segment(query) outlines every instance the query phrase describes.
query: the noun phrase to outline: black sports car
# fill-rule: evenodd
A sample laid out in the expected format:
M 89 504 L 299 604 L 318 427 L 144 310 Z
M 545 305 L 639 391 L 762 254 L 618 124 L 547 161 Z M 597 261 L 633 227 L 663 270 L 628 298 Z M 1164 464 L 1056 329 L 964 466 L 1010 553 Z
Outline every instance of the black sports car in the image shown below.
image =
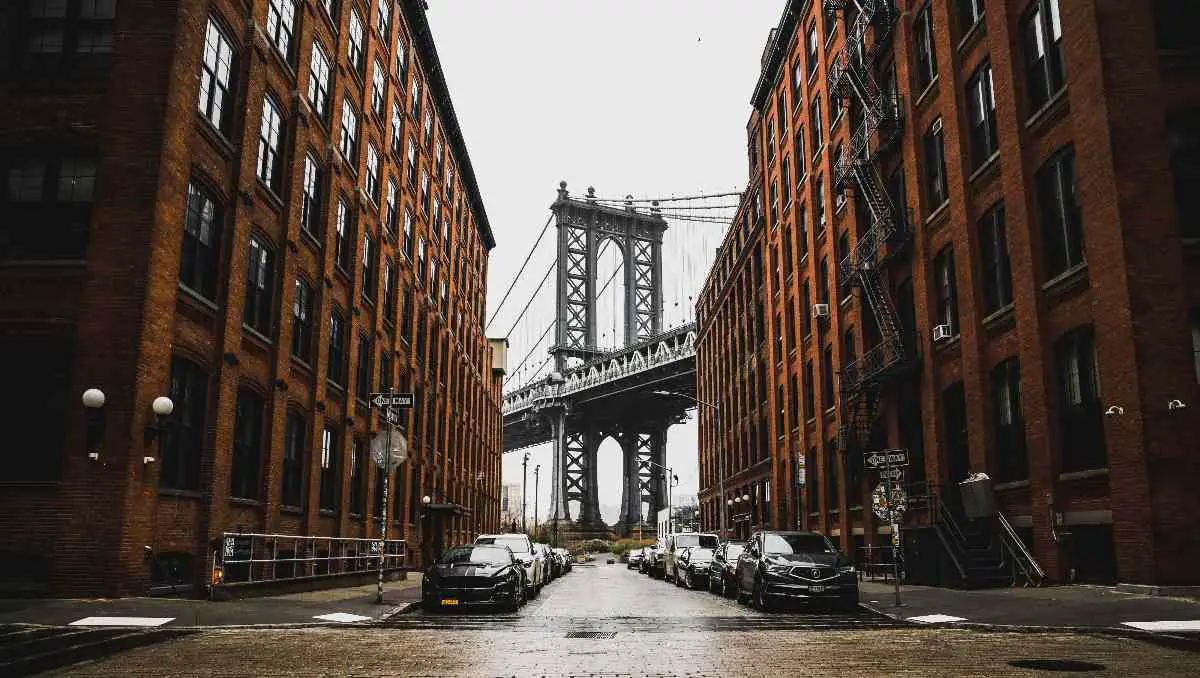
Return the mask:
M 422 608 L 427 611 L 482 606 L 494 606 L 513 613 L 526 602 L 524 572 L 520 562 L 508 547 L 500 545 L 466 545 L 449 548 L 425 573 L 422 584 Z

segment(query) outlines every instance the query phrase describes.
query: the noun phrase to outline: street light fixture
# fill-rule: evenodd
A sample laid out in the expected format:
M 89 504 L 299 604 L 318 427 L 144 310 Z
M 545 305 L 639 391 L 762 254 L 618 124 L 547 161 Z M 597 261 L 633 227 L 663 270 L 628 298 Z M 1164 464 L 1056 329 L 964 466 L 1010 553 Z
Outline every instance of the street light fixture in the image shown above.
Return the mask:
M 672 396 L 686 398 L 700 406 L 704 406 L 712 409 L 714 413 L 714 425 L 717 443 L 716 443 L 718 487 L 719 496 L 725 497 L 725 480 L 724 455 L 721 450 L 722 443 L 720 413 L 720 405 L 707 402 L 689 394 L 662 390 L 657 390 L 652 394 L 667 397 Z M 720 536 L 724 539 L 727 535 L 727 512 L 718 499 Z
M 88 460 L 98 461 L 100 457 L 100 442 L 103 438 L 104 417 L 102 409 L 106 401 L 105 393 L 97 388 L 88 388 L 82 395 L 82 403 L 85 408 L 86 415 L 85 428 L 85 446 Z
M 431 497 L 428 495 L 424 495 L 422 498 L 422 503 L 426 505 L 430 504 L 431 502 Z
M 169 422 L 165 419 L 174 412 L 174 404 L 171 398 L 164 396 L 159 396 L 152 401 L 152 410 L 156 418 L 154 423 L 146 426 L 144 433 L 144 444 L 156 443 L 156 454 L 161 457 L 162 434 L 168 430 Z M 145 454 L 142 463 L 147 464 L 155 462 L 156 458 Z

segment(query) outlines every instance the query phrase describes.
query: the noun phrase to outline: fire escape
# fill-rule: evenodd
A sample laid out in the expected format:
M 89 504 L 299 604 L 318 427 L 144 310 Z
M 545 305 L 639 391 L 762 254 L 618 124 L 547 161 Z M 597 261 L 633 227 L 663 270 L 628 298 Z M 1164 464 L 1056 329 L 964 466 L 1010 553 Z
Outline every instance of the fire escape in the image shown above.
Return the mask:
M 842 50 L 831 59 L 828 75 L 830 96 L 840 96 L 851 108 L 860 107 L 861 116 L 851 115 L 851 135 L 848 146 L 836 160 L 834 171 L 834 190 L 854 190 L 869 212 L 869 226 L 839 264 L 839 279 L 845 293 L 858 286 L 865 311 L 873 314 L 882 341 L 865 352 L 860 359 L 844 365 L 841 377 L 841 448 L 848 454 L 859 454 L 869 443 L 876 421 L 884 385 L 913 358 L 907 355 L 902 327 L 890 295 L 884 265 L 907 244 L 911 236 L 907 218 L 900 219 L 877 168 L 880 158 L 898 146 L 902 122 L 899 94 L 880 85 L 875 73 L 898 13 L 890 0 L 824 0 L 824 12 L 831 14 L 841 10 L 845 16 L 845 38 Z M 868 33 L 873 39 L 867 46 Z

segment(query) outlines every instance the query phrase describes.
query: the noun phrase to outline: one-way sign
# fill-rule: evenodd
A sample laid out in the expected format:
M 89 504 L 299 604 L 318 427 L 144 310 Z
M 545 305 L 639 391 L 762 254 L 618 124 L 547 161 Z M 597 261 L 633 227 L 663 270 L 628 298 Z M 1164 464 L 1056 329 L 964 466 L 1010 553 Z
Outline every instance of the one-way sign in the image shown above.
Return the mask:
M 902 467 L 896 466 L 895 467 L 889 468 L 885 467 L 877 469 L 880 480 L 898 480 L 902 479 L 904 472 Z
M 371 393 L 368 401 L 375 407 L 412 408 L 414 400 L 414 394 L 410 393 Z
M 898 449 L 900 450 L 888 450 L 866 453 L 865 461 L 870 467 L 878 468 L 888 466 L 908 466 L 907 450 Z

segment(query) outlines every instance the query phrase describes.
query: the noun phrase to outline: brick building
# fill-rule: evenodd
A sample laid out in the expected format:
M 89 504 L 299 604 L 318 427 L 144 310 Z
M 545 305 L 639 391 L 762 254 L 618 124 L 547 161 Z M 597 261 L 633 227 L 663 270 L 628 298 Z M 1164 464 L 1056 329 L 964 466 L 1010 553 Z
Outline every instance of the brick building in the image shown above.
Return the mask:
M 1200 174 L 1200 52 L 1194 3 L 1142 0 L 903 0 L 875 3 L 860 22 L 858 3 L 789 2 L 766 47 L 748 126 L 749 180 L 745 198 L 699 300 L 698 371 L 700 397 L 720 407 L 701 411 L 701 503 L 707 528 L 717 527 L 718 501 L 732 508 L 731 535 L 742 536 L 755 525 L 821 530 L 863 560 L 862 546 L 890 544 L 890 528 L 873 516 L 870 492 L 879 480 L 862 462 L 863 449 L 907 448 L 911 533 L 938 521 L 932 497 L 951 498 L 968 472 L 986 471 L 994 481 L 998 507 L 1053 581 L 1114 581 L 1156 585 L 1199 584 L 1200 535 L 1189 498 L 1200 479 L 1200 387 L 1200 219 L 1195 186 Z
M 411 452 L 391 481 L 390 534 L 417 546 L 461 540 L 498 525 L 500 484 L 499 366 L 482 331 L 488 254 L 495 244 L 424 13 L 419 0 L 180 0 L 25 0 L 0 7 L 0 173 L 0 373 L 5 375 L 0 444 L 0 581 L 6 589 L 63 594 L 141 595 L 168 576 L 204 584 L 214 538 L 226 531 L 359 537 L 378 536 L 382 513 L 381 474 L 370 461 L 369 441 L 383 422 L 367 407 L 367 393 L 391 388 L 417 396 L 398 424 Z M 175 403 L 156 436 L 151 402 L 162 395 Z M 93 388 L 104 392 L 103 407 L 86 410 L 80 395 Z

